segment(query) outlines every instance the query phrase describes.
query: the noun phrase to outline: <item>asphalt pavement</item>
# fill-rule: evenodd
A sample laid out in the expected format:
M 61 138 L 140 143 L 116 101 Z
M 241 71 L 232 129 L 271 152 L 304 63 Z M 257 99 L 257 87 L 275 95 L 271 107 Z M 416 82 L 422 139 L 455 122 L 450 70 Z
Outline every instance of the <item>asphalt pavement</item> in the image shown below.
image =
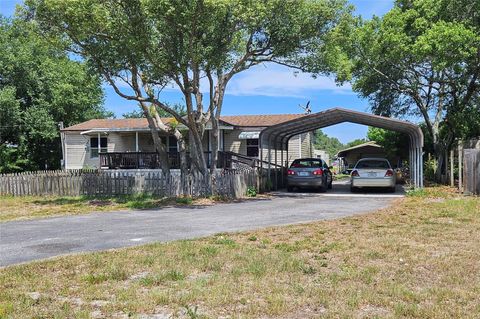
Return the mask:
M 93 213 L 85 215 L 56 217 L 41 219 L 0 223 L 0 266 L 5 266 L 74 253 L 95 251 L 132 246 L 155 242 L 161 242 L 202 237 L 222 232 L 232 232 L 262 228 L 270 226 L 291 224 L 333 219 L 365 213 L 389 206 L 394 198 L 404 196 L 401 188 L 394 194 L 373 192 L 357 194 L 350 194 L 344 182 L 334 183 L 334 188 L 326 193 L 298 192 L 293 193 L 275 192 L 270 198 L 252 199 L 233 203 L 219 204 L 208 206 L 166 207 L 150 210 L 123 211 L 104 213 Z

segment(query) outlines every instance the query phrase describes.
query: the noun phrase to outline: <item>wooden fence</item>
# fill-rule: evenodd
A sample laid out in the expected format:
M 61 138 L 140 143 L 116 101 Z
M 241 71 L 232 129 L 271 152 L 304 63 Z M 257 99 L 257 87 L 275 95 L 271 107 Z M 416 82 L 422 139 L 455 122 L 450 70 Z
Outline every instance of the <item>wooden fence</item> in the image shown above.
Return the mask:
M 191 176 L 187 177 L 187 194 L 182 193 L 180 173 L 172 173 L 168 181 L 159 170 L 116 171 L 88 170 L 49 171 L 30 172 L 0 175 L 0 194 L 18 196 L 35 195 L 39 196 L 44 195 L 75 196 L 83 195 L 96 196 L 104 196 L 127 195 L 144 193 L 160 196 L 173 197 L 181 195 L 188 195 L 196 197 L 212 195 L 218 195 L 238 198 L 245 196 L 248 187 L 254 187 L 258 190 L 258 176 L 256 168 L 246 170 L 218 170 L 209 179 Z M 212 185 L 211 190 L 207 186 L 209 181 Z
M 471 195 L 480 195 L 480 150 L 474 149 L 463 149 L 463 193 Z

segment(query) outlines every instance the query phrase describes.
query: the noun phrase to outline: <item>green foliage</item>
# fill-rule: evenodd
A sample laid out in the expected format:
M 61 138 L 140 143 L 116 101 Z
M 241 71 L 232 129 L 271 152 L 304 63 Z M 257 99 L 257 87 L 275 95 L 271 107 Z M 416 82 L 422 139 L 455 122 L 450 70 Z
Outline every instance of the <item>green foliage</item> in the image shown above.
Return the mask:
M 246 194 L 247 197 L 256 197 L 257 195 L 257 189 L 255 187 L 251 186 L 250 185 L 247 189 Z
M 409 197 L 420 197 L 422 198 L 427 197 L 428 194 L 427 193 L 424 188 L 414 188 L 416 189 L 412 189 L 406 190 L 406 195 Z
M 144 118 L 145 116 L 144 112 L 140 109 L 136 109 L 129 112 L 122 114 L 123 119 L 124 118 Z M 176 111 L 179 115 L 183 116 L 186 115 L 186 109 L 184 105 L 178 104 L 174 104 L 171 108 Z M 159 115 L 161 117 L 171 117 L 171 114 L 170 114 L 162 109 L 157 108 L 156 111 Z
M 436 162 L 434 159 L 429 159 L 431 160 L 426 160 L 424 163 L 424 178 L 429 181 L 434 181 L 435 178 Z
M 129 112 L 123 113 L 122 116 L 124 118 L 128 118 L 126 119 L 133 118 L 144 118 L 145 116 L 143 111 L 139 109 L 136 109 Z
M 439 156 L 450 146 L 455 138 L 472 136 L 479 133 L 480 108 L 478 106 L 480 87 L 477 82 L 480 77 L 480 56 L 477 51 L 480 46 L 480 21 L 473 12 L 480 12 L 480 2 L 476 0 L 401 0 L 396 2 L 394 8 L 382 18 L 377 17 L 365 22 L 357 21 L 357 27 L 353 28 L 349 39 L 341 43 L 350 56 L 349 73 L 344 79 L 353 79 L 353 89 L 370 100 L 373 111 L 377 114 L 388 116 L 421 117 L 425 124 L 426 132 L 433 144 L 435 153 Z
M 360 139 L 356 139 L 347 143 L 345 146 L 345 148 L 349 148 L 352 147 L 368 142 L 368 140 L 364 138 Z
M 177 204 L 187 205 L 191 205 L 193 202 L 193 201 L 192 197 L 184 196 L 186 197 L 178 197 L 175 199 Z
M 145 115 L 164 110 L 189 129 L 191 138 L 188 142 L 192 152 L 200 153 L 204 151 L 201 141 L 208 121 L 217 126 L 220 117 L 227 84 L 233 76 L 256 65 L 269 62 L 288 65 L 301 70 L 305 69 L 310 53 L 323 49 L 330 40 L 330 32 L 346 17 L 350 16 L 350 8 L 345 5 L 345 0 L 193 0 L 189 1 L 167 0 L 132 0 L 124 1 L 102 0 L 69 1 L 59 0 L 26 0 L 26 15 L 33 15 L 43 31 L 47 34 L 68 39 L 70 43 L 69 50 L 80 53 L 99 74 L 124 98 L 148 104 L 157 107 Z M 162 93 L 165 87 L 173 82 L 183 95 L 187 113 L 186 118 L 165 103 Z M 330 54 L 316 69 L 316 73 L 331 73 L 330 64 L 335 64 L 336 54 Z M 207 171 L 207 164 L 197 157 L 192 157 L 191 170 Z M 133 90 L 122 90 L 118 83 L 126 84 Z M 205 100 L 200 92 L 207 92 Z M 214 142 L 218 142 L 218 137 L 214 136 Z
M 399 132 L 381 129 L 382 128 L 369 127 L 367 133 L 367 138 L 371 141 L 375 141 L 379 145 L 383 147 L 388 157 L 395 156 L 399 156 L 402 158 L 408 158 L 409 144 L 409 139 L 407 135 Z
M 315 131 L 315 138 L 314 145 L 316 149 L 324 150 L 329 154 L 330 158 L 332 158 L 341 150 L 346 147 L 335 137 L 330 137 L 319 129 L 319 130 Z
M 35 23 L 18 19 L 12 20 L 0 19 L 0 99 L 0 172 L 8 172 L 44 169 L 46 165 L 50 168 L 60 168 L 61 149 L 58 122 L 63 121 L 66 127 L 93 118 L 108 116 L 102 106 L 103 94 L 99 77 L 91 73 L 84 63 L 71 60 L 63 51 L 58 41 L 54 39 L 49 41 L 39 34 Z

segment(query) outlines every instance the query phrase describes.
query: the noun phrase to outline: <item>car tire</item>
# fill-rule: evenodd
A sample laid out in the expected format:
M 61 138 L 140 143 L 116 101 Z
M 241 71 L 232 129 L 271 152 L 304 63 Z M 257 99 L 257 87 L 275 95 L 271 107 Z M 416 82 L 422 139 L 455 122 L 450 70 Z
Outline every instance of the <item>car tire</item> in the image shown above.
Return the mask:
M 396 187 L 394 186 L 392 187 L 390 187 L 389 190 L 390 193 L 395 193 L 396 191 Z
M 350 186 L 350 192 L 355 193 L 357 192 L 357 188 L 352 186 Z
M 333 185 L 333 177 L 332 179 L 328 185 L 328 189 L 332 189 L 333 187 L 332 183 Z
M 294 188 L 291 186 L 287 186 L 287 192 L 293 192 Z
M 318 189 L 319 192 L 323 193 L 327 191 L 328 185 L 325 184 L 327 184 L 327 180 L 325 177 L 322 182 L 322 184 Z

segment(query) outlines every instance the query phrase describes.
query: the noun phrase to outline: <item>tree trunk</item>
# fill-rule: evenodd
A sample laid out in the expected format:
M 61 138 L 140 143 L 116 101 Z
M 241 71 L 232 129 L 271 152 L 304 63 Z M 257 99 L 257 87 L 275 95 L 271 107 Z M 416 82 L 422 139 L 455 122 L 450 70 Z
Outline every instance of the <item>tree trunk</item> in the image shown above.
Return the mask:
M 161 167 L 163 176 L 168 180 L 170 177 L 170 168 L 167 150 L 165 145 L 162 142 L 159 136 L 158 131 L 159 127 L 155 122 L 153 117 L 151 115 L 149 108 L 144 103 L 140 103 L 145 116 L 146 116 L 150 131 L 151 132 L 154 145 L 156 152 L 159 154 L 160 166 Z
M 181 133 L 177 131 L 174 135 L 176 138 L 178 142 L 178 149 L 180 157 L 180 161 L 181 183 L 181 187 L 183 195 L 187 195 L 189 194 L 188 187 L 188 183 L 189 173 L 187 160 L 186 147 L 185 139 Z
M 219 135 L 219 131 L 218 118 L 212 116 L 211 122 L 212 124 L 212 131 L 211 140 L 212 148 L 210 170 L 212 174 L 216 169 L 218 165 L 217 160 L 218 162 Z
M 436 168 L 435 171 L 435 182 L 439 183 L 443 183 L 442 178 L 443 169 L 445 158 L 444 156 L 445 152 L 443 146 L 439 145 L 438 149 L 438 151 L 436 146 L 435 148 Z
M 224 94 L 228 80 L 225 80 L 223 76 L 220 77 L 215 90 L 214 105 L 215 103 L 215 114 L 212 114 L 212 120 L 211 118 L 212 126 L 212 155 L 211 172 L 213 173 L 216 168 L 217 168 L 218 164 L 219 133 L 219 121 L 223 104 Z

